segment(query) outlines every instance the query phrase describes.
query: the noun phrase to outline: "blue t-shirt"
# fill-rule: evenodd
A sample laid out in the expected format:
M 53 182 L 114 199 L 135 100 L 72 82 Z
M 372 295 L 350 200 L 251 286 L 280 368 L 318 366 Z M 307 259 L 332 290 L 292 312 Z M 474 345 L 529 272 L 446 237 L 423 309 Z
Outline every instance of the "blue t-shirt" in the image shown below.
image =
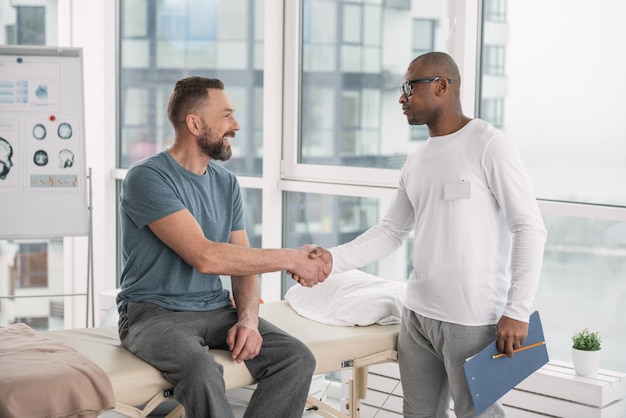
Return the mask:
M 217 242 L 229 242 L 231 231 L 244 229 L 243 210 L 239 185 L 234 174 L 215 163 L 210 163 L 203 175 L 196 175 L 182 167 L 165 151 L 131 166 L 123 183 L 120 195 L 120 212 L 122 239 L 123 270 L 121 277 L 121 289 L 117 298 L 118 308 L 122 308 L 129 302 L 145 301 L 154 303 L 173 310 L 198 311 L 217 309 L 231 304 L 228 291 L 223 288 L 219 275 L 201 274 L 161 241 L 149 228 L 148 224 L 185 208 L 193 215 L 201 227 L 207 239 Z

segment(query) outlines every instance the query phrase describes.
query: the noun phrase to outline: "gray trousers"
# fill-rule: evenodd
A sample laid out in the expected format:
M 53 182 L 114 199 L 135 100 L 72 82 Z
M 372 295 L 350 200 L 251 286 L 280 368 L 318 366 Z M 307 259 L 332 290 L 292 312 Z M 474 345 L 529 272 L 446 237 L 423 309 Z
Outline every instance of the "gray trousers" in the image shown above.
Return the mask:
M 186 418 L 218 418 L 233 417 L 233 411 L 225 395 L 225 386 L 223 378 L 223 368 L 208 351 L 208 348 L 229 350 L 226 344 L 227 331 L 237 322 L 237 311 L 232 307 L 202 312 L 184 312 L 168 310 L 155 304 L 142 302 L 129 304 L 120 314 L 119 331 L 122 345 L 139 357 L 161 371 L 163 375 L 174 386 L 174 398 L 185 407 Z M 244 417 L 302 417 L 315 365 L 315 357 L 304 344 L 263 319 L 259 317 L 259 329 L 264 341 L 259 356 L 244 362 L 250 372 L 259 382 L 245 413 Z
M 439 321 L 423 317 L 404 307 L 398 342 L 398 358 L 404 398 L 403 403 L 403 413 L 405 418 L 430 417 L 449 417 L 450 399 L 454 401 L 454 412 L 457 418 L 477 417 L 470 392 L 466 381 L 463 366 L 466 360 L 495 340 L 497 333 L 497 325 L 479 326 L 466 326 Z M 501 405 L 496 403 L 482 413 L 479 417 L 504 417 L 505 413 Z

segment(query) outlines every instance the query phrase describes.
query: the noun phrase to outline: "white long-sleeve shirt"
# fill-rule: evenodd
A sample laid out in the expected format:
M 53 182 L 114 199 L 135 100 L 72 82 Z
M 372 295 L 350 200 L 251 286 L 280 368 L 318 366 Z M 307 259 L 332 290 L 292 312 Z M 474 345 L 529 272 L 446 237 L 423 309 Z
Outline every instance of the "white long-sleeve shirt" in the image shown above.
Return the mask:
M 546 232 L 525 168 L 515 145 L 500 132 L 484 121 L 475 119 L 457 132 L 443 136 L 430 138 L 409 156 L 402 171 L 398 189 L 387 213 L 381 222 L 350 242 L 330 249 L 333 257 L 333 273 L 360 267 L 382 258 L 400 246 L 412 230 L 414 239 L 413 269 L 408 280 L 405 306 L 419 314 L 437 320 L 469 326 L 495 324 L 502 315 L 528 322 L 540 275 Z

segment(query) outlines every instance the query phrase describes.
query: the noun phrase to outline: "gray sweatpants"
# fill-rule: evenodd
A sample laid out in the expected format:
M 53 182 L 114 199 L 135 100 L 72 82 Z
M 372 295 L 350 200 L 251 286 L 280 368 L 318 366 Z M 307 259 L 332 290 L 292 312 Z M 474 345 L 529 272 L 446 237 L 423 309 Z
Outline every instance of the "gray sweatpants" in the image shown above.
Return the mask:
M 465 377 L 463 366 L 466 360 L 495 340 L 497 333 L 497 325 L 479 326 L 466 326 L 439 321 L 423 317 L 404 307 L 398 342 L 398 358 L 404 398 L 403 405 L 404 418 L 431 417 L 448 417 L 451 397 L 454 403 L 454 411 L 457 418 L 476 417 L 471 395 Z M 482 413 L 479 417 L 504 417 L 505 413 L 501 405 L 496 403 Z
M 218 418 L 233 417 L 233 411 L 225 395 L 225 386 L 223 378 L 223 368 L 208 351 L 208 348 L 229 350 L 226 344 L 227 331 L 237 322 L 237 311 L 231 307 L 202 312 L 188 312 L 172 311 L 151 303 L 129 303 L 120 314 L 119 325 L 120 338 L 124 347 L 159 370 L 174 387 L 174 398 L 185 407 L 186 418 Z M 302 417 L 315 365 L 315 358 L 304 344 L 263 319 L 259 317 L 259 330 L 264 340 L 259 355 L 245 363 L 250 372 L 259 382 L 245 413 L 244 417 Z

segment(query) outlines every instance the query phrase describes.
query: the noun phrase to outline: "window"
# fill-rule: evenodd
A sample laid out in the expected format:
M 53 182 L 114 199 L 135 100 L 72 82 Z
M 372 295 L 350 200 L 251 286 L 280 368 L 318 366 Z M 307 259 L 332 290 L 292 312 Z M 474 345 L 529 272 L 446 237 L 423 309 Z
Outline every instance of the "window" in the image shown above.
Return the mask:
M 502 22 L 506 21 L 507 14 L 507 10 L 506 6 L 507 4 L 507 0 L 484 0 L 484 21 Z
M 16 31 L 16 45 L 46 45 L 46 24 L 45 20 L 46 8 L 42 6 L 16 6 L 17 20 L 15 27 Z
M 302 26 L 294 29 L 301 32 L 300 44 L 288 44 L 286 62 L 290 62 L 291 52 L 300 59 L 298 68 L 288 70 L 298 74 L 300 93 L 298 102 L 285 106 L 286 138 L 292 139 L 291 131 L 299 141 L 288 140 L 284 143 L 285 153 L 284 177 L 288 191 L 284 197 L 284 246 L 296 247 L 312 242 L 326 247 L 349 241 L 380 220 L 392 194 L 380 190 L 358 192 L 344 184 L 386 185 L 395 190 L 399 173 L 408 153 L 416 146 L 415 142 L 428 138 L 427 127 L 409 127 L 399 105 L 400 89 L 408 64 L 416 56 L 435 49 L 445 50 L 449 18 L 447 5 L 443 2 L 409 7 L 403 2 L 302 0 L 300 13 Z M 398 280 L 405 280 L 410 269 L 410 239 L 394 255 L 364 268 L 368 272 Z M 316 191 L 307 190 L 306 181 L 343 184 L 334 190 L 328 185 L 319 186 Z M 287 22 L 295 13 L 291 8 L 295 2 L 287 2 Z M 293 284 L 286 276 L 283 291 Z
M 66 301 L 73 299 L 69 304 L 82 304 L 86 302 L 86 294 L 71 294 L 65 290 L 63 261 L 64 244 L 62 239 L 46 240 L 0 240 L 0 268 L 7 274 L 0 273 L 0 328 L 18 322 L 24 322 L 37 329 L 56 329 L 64 327 L 64 306 Z
M 420 55 L 434 50 L 435 42 L 435 30 L 437 21 L 433 19 L 415 18 L 413 21 L 413 56 L 416 57 Z
M 306 1 L 305 8 L 310 14 L 303 14 L 303 86 L 302 117 L 301 132 L 302 138 L 301 161 L 318 164 L 345 164 L 361 166 L 378 165 L 374 161 L 379 151 L 381 92 L 377 85 L 381 83 L 381 5 L 361 4 L 350 2 Z M 328 20 L 341 22 L 339 31 L 328 30 Z
M 407 10 L 405 3 L 368 0 L 353 1 L 301 0 L 299 10 L 296 2 L 286 2 L 287 19 L 300 15 L 301 22 L 299 44 L 287 38 L 287 64 L 291 62 L 291 53 L 296 59 L 300 95 L 291 104 L 289 96 L 285 108 L 286 136 L 299 138 L 297 143 L 285 143 L 285 177 L 289 179 L 315 178 L 335 183 L 337 177 L 356 183 L 365 183 L 362 168 L 372 170 L 368 176 L 388 186 L 396 185 L 397 170 L 401 168 L 407 155 L 415 146 L 415 142 L 427 138 L 429 132 L 423 127 L 410 127 L 401 112 L 399 103 L 400 89 L 408 63 L 417 54 L 435 49 L 445 50 L 449 18 L 447 4 L 441 2 L 416 6 Z M 332 172 L 320 169 L 324 165 L 336 167 Z
M 31 288 L 41 287 L 45 289 L 48 285 L 48 251 L 46 242 L 39 243 L 26 243 L 18 244 L 17 252 L 15 253 L 13 265 L 11 269 L 11 275 L 12 287 L 16 289 Z
M 482 103 L 481 112 L 481 118 L 489 122 L 494 126 L 498 128 L 504 128 L 504 100 L 501 98 L 496 98 L 494 99 L 483 99 Z
M 121 56 L 121 119 L 120 168 L 136 158 L 164 148 L 173 138 L 163 110 L 173 82 L 188 72 L 218 76 L 226 82 L 229 95 L 236 103 L 242 129 L 233 145 L 241 145 L 228 165 L 241 177 L 252 245 L 296 247 L 312 242 L 329 247 L 347 241 L 379 221 L 397 183 L 398 168 L 427 132 L 407 125 L 398 105 L 399 87 L 409 61 L 422 50 L 445 50 L 456 56 L 463 76 L 463 108 L 470 117 L 482 117 L 503 130 L 518 145 L 528 169 L 549 233 L 537 302 L 554 360 L 569 360 L 570 335 L 583 324 L 600 331 L 606 344 L 602 367 L 626 372 L 623 354 L 625 324 L 618 310 L 626 301 L 618 276 L 624 271 L 626 202 L 621 179 L 626 179 L 626 157 L 620 136 L 621 102 L 626 87 L 614 82 L 606 90 L 603 76 L 589 81 L 588 74 L 597 74 L 597 62 L 602 62 L 617 75 L 624 71 L 624 60 L 605 40 L 623 37 L 620 20 L 626 6 L 605 0 L 591 9 L 583 1 L 515 2 L 484 0 L 482 20 L 470 1 L 426 2 L 367 0 L 303 0 L 282 2 L 276 22 L 264 22 L 264 2 L 232 1 L 204 1 L 207 19 L 219 15 L 214 32 L 194 27 L 188 5 L 162 11 L 162 2 L 120 0 Z M 412 244 L 409 240 L 401 250 L 365 270 L 390 278 L 407 278 Z M 264 39 L 275 27 L 285 26 L 280 38 Z M 268 88 L 268 74 L 280 74 L 281 81 Z M 267 99 L 279 102 L 280 110 L 266 111 Z M 148 142 L 148 151 L 131 151 L 137 142 Z M 281 295 L 294 282 L 288 277 L 283 277 Z M 266 245 L 279 231 L 283 241 Z M 602 14 L 603 4 L 616 12 L 607 15 Z M 268 121 L 273 123 L 280 121 L 267 136 Z M 170 41 L 156 29 L 162 29 L 176 40 Z M 546 68 L 557 69 L 558 76 L 546 73 Z M 186 28 L 174 30 L 174 19 Z M 284 142 L 268 151 L 280 136 Z M 590 22 L 602 22 L 588 31 Z M 275 71 L 263 72 L 269 63 Z M 220 22 L 232 24 L 227 31 Z M 263 289 L 274 283 L 264 280 Z
M 386 209 L 389 199 L 380 199 L 322 194 L 291 192 L 287 192 L 285 198 L 286 210 L 284 214 L 284 246 L 291 248 L 297 248 L 303 245 L 313 243 L 328 248 L 354 239 L 369 227 L 377 223 Z M 366 266 L 362 270 L 391 280 L 404 281 L 408 277 L 407 269 L 410 264 L 410 255 L 409 250 L 412 240 L 407 240 L 402 247 L 384 259 Z M 283 280 L 283 294 L 295 283 L 290 276 L 285 276 Z
M 507 66 L 500 83 L 489 76 L 488 63 L 483 70 L 482 98 L 504 97 L 503 127 L 520 148 L 529 170 L 537 196 L 542 199 L 594 204 L 626 206 L 626 198 L 622 180 L 626 178 L 626 159 L 621 122 L 623 115 L 621 102 L 626 92 L 626 86 L 619 83 L 611 83 L 611 89 L 605 90 L 594 85 L 581 84 L 581 80 L 589 74 L 597 73 L 597 62 L 602 59 L 611 73 L 620 74 L 626 70 L 626 61 L 621 54 L 615 54 L 605 40 L 618 38 L 626 33 L 626 28 L 619 23 L 619 13 L 613 13 L 592 32 L 580 31 L 581 27 L 600 17 L 600 7 L 588 8 L 584 2 L 558 2 L 545 9 L 545 4 L 537 0 L 522 2 L 510 2 L 508 14 L 508 35 L 504 35 L 498 28 L 485 24 L 486 36 L 493 38 L 500 33 L 501 49 L 506 49 Z M 558 83 L 551 83 L 547 90 L 541 87 L 546 79 L 545 68 L 556 69 L 561 73 Z M 567 19 L 558 18 L 561 4 L 573 14 Z M 538 19 L 528 19 L 539 7 L 544 11 Z M 556 30 L 563 35 L 556 40 L 546 34 Z M 612 4 L 607 0 L 602 0 L 597 6 Z M 581 50 L 587 51 L 584 59 L 580 59 Z
M 16 3 L 26 3 L 7 0 L 0 0 L 0 26 L 2 29 L 0 32 L 0 45 L 56 45 L 56 0 L 50 0 L 47 2 L 48 6 L 13 5 Z M 53 27 L 47 27 L 47 23 L 51 23 Z
M 118 167 L 127 168 L 134 162 L 164 150 L 173 142 L 174 133 L 166 114 L 167 102 L 176 81 L 191 75 L 218 78 L 224 82 L 226 92 L 236 108 L 236 116 L 241 128 L 231 143 L 233 154 L 229 161 L 216 163 L 222 164 L 239 176 L 261 177 L 263 170 L 263 131 L 264 87 L 263 82 L 264 14 L 265 10 L 264 1 L 252 0 L 187 0 L 176 2 L 156 2 L 145 0 L 120 0 L 119 20 L 120 24 L 120 140 Z M 255 187 L 249 188 L 242 184 L 245 219 L 251 246 L 262 247 L 262 191 Z M 229 278 L 223 278 L 226 288 L 230 286 Z
M 626 222 L 555 215 L 543 215 L 549 233 L 544 256 L 541 282 L 535 305 L 541 314 L 546 338 L 550 343 L 549 349 L 552 358 L 571 362 L 571 335 L 585 327 L 599 332 L 603 342 L 603 355 L 601 367 L 610 370 L 626 371 L 626 361 L 622 353 L 626 345 L 626 320 L 622 310 L 626 300 L 626 283 L 623 278 L 626 267 Z
M 495 75 L 500 76 L 505 74 L 505 48 L 500 45 L 486 45 L 484 48 L 484 57 L 483 70 L 484 74 L 491 75 Z
M 606 90 L 593 85 L 582 86 L 579 81 L 597 70 L 597 62 L 601 62 L 611 73 L 620 74 L 626 70 L 626 59 L 606 45 L 605 39 L 619 39 L 626 35 L 626 30 L 620 22 L 626 7 L 613 8 L 617 3 L 603 0 L 591 7 L 581 1 L 546 2 L 531 0 L 522 2 L 505 2 L 488 1 L 483 30 L 485 41 L 481 85 L 482 106 L 480 116 L 502 129 L 519 147 L 544 214 L 548 237 L 536 307 L 540 310 L 552 358 L 570 362 L 571 337 L 578 328 L 588 327 L 604 337 L 602 368 L 626 371 L 626 361 L 621 353 L 625 344 L 626 326 L 621 308 L 626 302 L 626 292 L 622 283 L 626 257 L 625 195 L 623 189 L 626 170 L 621 121 L 623 117 L 621 104 L 626 88 L 619 83 Z M 550 83 L 550 88 L 543 90 L 547 67 L 560 73 L 558 83 Z M 493 18 L 494 5 L 507 20 Z M 602 22 L 589 31 L 580 31 L 581 26 L 589 28 L 590 22 Z M 600 11 L 609 6 L 614 11 L 608 16 Z M 562 20 L 563 10 L 567 10 L 568 18 Z M 580 59 L 580 51 L 584 51 L 584 59 Z
M 167 148 L 173 142 L 173 131 L 166 115 L 167 101 L 176 81 L 190 75 L 219 78 L 224 82 L 226 91 L 237 109 L 237 117 L 241 130 L 232 144 L 233 156 L 225 165 L 239 175 L 261 176 L 262 159 L 263 87 L 262 49 L 264 1 L 242 0 L 187 0 L 176 2 L 156 2 L 145 0 L 120 0 L 119 20 L 120 24 L 120 127 L 119 168 L 127 168 L 130 164 Z

